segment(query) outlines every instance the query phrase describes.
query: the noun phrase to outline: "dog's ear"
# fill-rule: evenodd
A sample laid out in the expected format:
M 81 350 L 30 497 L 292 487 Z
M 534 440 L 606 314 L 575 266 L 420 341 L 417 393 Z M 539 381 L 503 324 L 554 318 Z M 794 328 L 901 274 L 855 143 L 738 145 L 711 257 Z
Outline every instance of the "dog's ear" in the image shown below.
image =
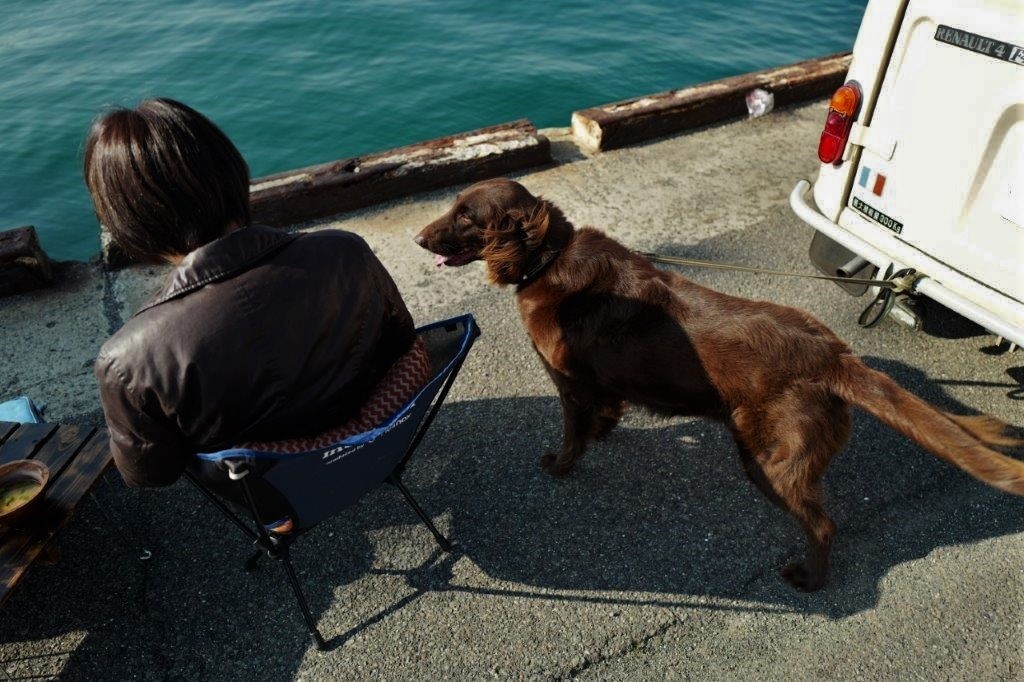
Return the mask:
M 539 198 L 532 207 L 528 209 L 518 207 L 505 210 L 499 218 L 499 231 L 518 236 L 529 250 L 533 250 L 542 243 L 547 233 L 550 223 L 550 206 L 548 202 Z
M 484 246 L 481 251 L 481 257 L 485 261 L 490 279 L 495 284 L 504 285 L 516 282 L 521 275 L 521 268 L 527 252 L 523 239 L 522 216 L 517 210 L 501 212 L 494 220 L 485 226 L 483 233 Z
M 542 244 L 547 234 L 550 224 L 549 203 L 542 199 L 538 199 L 532 210 L 528 212 L 520 212 L 516 217 L 517 224 L 516 228 L 523 234 L 523 241 L 528 251 L 533 251 Z
M 530 210 L 518 207 L 501 211 L 496 220 L 485 228 L 484 235 L 485 244 L 482 255 L 487 264 L 492 282 L 503 285 L 517 282 L 522 276 L 529 256 L 542 244 L 550 226 L 550 218 L 548 202 L 538 199 Z

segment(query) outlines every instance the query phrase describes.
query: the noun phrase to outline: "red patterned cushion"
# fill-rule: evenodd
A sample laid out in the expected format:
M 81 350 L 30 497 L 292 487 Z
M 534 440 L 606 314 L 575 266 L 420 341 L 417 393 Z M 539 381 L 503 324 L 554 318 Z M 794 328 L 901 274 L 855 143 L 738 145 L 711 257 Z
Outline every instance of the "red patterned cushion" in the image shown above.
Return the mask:
M 430 362 L 422 339 L 417 337 L 410 350 L 396 361 L 380 381 L 357 415 L 345 423 L 313 437 L 287 440 L 243 443 L 237 447 L 258 451 L 284 453 L 299 453 L 326 447 L 347 437 L 367 431 L 383 423 L 419 391 L 429 381 L 431 374 Z

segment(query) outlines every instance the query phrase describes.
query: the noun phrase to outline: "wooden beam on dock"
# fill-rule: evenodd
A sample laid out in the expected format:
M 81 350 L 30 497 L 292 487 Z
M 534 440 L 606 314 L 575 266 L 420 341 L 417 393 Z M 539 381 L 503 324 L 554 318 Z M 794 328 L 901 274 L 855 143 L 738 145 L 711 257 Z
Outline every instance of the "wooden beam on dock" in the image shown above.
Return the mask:
M 778 107 L 829 94 L 844 83 L 852 55 L 848 52 L 710 82 L 687 88 L 654 94 L 576 111 L 572 117 L 572 130 L 577 145 L 590 153 L 623 147 L 715 122 L 747 115 L 746 94 L 757 87 L 774 93 L 774 105 Z
M 386 151 L 309 167 L 256 179 L 251 183 L 253 222 L 281 226 L 322 218 L 411 194 L 450 185 L 468 183 L 551 162 L 549 141 L 527 119 L 444 137 Z
M 42 249 L 33 225 L 0 232 L 0 296 L 23 292 L 49 285 L 53 277 L 51 264 L 47 255 Z

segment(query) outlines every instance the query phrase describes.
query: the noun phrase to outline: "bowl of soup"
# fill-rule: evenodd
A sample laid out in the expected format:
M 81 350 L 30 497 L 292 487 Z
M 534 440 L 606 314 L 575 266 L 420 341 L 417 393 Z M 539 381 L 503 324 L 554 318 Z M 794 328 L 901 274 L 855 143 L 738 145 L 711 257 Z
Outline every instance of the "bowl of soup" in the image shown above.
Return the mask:
M 38 500 L 42 498 L 41 494 L 45 487 L 49 477 L 49 471 L 45 464 L 34 460 L 16 460 L 0 466 L 0 524 L 9 526 L 24 518 Z

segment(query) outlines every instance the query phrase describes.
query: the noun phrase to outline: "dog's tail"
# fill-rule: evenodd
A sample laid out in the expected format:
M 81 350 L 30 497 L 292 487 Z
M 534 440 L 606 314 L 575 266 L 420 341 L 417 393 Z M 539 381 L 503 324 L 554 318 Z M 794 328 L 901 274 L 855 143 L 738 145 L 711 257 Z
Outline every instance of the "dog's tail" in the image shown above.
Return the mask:
M 1024 495 L 1024 462 L 995 451 L 985 445 L 1020 446 L 1024 441 L 1004 435 L 1007 424 L 987 415 L 961 416 L 945 413 L 904 389 L 888 376 L 868 367 L 855 357 L 846 355 L 831 383 L 831 390 L 836 396 L 867 411 L 884 423 L 912 439 L 928 451 L 990 485 L 1013 494 Z

